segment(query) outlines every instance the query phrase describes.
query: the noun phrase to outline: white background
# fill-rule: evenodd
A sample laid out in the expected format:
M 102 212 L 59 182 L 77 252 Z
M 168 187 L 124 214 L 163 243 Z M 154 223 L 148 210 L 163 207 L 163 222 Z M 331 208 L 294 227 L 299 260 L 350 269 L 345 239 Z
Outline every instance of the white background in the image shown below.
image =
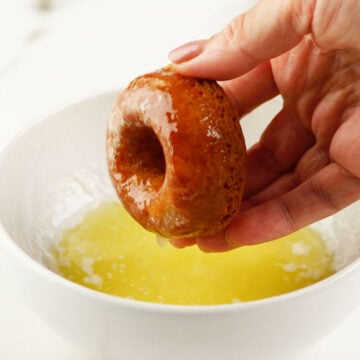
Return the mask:
M 118 88 L 137 75 L 166 65 L 168 51 L 186 41 L 207 37 L 222 27 L 233 17 L 251 4 L 252 0 L 186 0 L 176 1 L 166 0 L 53 0 L 51 9 L 46 11 L 38 10 L 49 1 L 43 0 L 0 0 L 0 151 L 14 135 L 38 116 L 73 100 L 105 90 Z M 0 360 L 49 360 L 100 360 L 60 338 L 42 323 L 13 293 L 0 267 Z M 360 358 L 360 350 L 357 345 L 360 328 L 360 307 L 342 326 L 311 349 L 295 356 L 293 360 L 333 360 L 337 359 L 356 360 Z

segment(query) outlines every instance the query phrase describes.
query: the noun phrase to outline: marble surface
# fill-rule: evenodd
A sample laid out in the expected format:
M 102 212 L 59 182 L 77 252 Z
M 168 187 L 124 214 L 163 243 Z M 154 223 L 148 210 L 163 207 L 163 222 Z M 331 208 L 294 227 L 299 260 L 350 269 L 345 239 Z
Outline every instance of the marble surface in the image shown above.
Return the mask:
M 206 37 L 218 30 L 239 12 L 247 8 L 254 1 L 210 0 L 167 2 L 160 0 L 134 0 L 130 2 L 113 0 L 55 0 L 51 1 L 37 0 L 0 0 L 0 151 L 14 135 L 42 114 L 78 98 L 106 90 L 119 88 L 136 75 L 162 66 L 167 63 L 167 51 L 187 40 Z M 0 359 L 15 360 L 21 359 L 54 360 L 107 360 L 97 358 L 61 339 L 45 325 L 16 297 L 7 281 L 4 271 L 0 268 Z M 343 325 L 315 346 L 296 356 L 293 360 L 333 360 L 337 359 L 354 360 L 360 357 L 357 335 L 360 329 L 360 307 Z

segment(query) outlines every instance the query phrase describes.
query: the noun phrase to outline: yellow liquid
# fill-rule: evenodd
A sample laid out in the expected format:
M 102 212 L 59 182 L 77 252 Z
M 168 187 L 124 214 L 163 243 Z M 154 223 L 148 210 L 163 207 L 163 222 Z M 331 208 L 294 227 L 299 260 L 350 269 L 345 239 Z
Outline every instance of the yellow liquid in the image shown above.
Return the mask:
M 175 304 L 222 304 L 254 300 L 285 293 L 310 285 L 332 274 L 332 264 L 333 256 L 327 251 L 325 243 L 314 230 L 307 228 L 275 241 L 259 245 L 244 247 L 225 253 L 210 254 L 201 252 L 196 246 L 183 249 L 176 249 L 169 244 L 162 247 L 157 243 L 155 235 L 145 230 L 136 223 L 118 203 L 104 203 L 86 215 L 82 223 L 71 229 L 66 230 L 62 235 L 62 239 L 53 252 L 61 275 L 72 281 L 102 292 L 144 301 Z

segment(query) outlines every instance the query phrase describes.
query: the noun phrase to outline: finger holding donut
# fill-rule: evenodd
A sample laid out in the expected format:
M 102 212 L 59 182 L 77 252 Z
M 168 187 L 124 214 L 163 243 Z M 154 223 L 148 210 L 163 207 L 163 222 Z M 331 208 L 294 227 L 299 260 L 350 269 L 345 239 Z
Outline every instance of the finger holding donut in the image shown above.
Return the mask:
M 206 251 L 220 251 L 240 246 L 260 243 L 278 238 L 333 214 L 360 199 L 360 124 L 360 0 L 354 0 L 281 0 L 277 1 L 261 0 L 248 11 L 234 18 L 224 29 L 207 40 L 191 42 L 172 51 L 169 56 L 178 72 L 189 76 L 204 77 L 222 81 L 222 86 L 238 109 L 247 104 L 249 109 L 278 94 L 283 98 L 283 108 L 271 121 L 257 143 L 247 153 L 247 179 L 241 211 L 225 230 L 207 237 L 200 237 L 191 241 Z M 177 239 L 172 242 L 179 247 L 190 245 L 190 240 Z

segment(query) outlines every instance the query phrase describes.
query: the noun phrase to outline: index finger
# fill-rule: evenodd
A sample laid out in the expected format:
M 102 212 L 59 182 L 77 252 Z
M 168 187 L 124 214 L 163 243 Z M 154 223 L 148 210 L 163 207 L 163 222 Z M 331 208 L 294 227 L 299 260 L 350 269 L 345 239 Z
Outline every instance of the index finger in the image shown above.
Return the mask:
M 289 50 L 299 43 L 303 36 L 311 32 L 311 24 L 316 0 L 263 0 L 248 11 L 235 18 L 221 31 L 209 39 L 186 44 L 172 51 L 169 56 L 178 71 L 186 75 L 223 80 L 234 78 L 243 74 L 265 61 L 273 58 Z

